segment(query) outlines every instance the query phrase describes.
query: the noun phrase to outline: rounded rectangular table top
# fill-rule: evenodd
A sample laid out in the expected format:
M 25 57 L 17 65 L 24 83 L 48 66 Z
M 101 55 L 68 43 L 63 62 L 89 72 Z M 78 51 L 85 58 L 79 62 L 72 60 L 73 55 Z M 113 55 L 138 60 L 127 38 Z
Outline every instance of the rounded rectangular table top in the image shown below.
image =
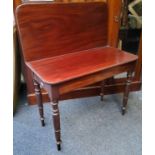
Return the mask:
M 50 84 L 56 84 L 71 80 L 80 77 L 87 75 L 104 70 L 121 65 L 134 61 L 136 61 L 138 57 L 137 56 L 124 51 L 122 51 L 116 48 L 108 47 L 98 47 L 100 48 L 96 48 L 77 52 L 63 55 L 59 56 L 42 59 L 34 61 L 26 62 L 26 63 L 31 70 L 44 82 Z

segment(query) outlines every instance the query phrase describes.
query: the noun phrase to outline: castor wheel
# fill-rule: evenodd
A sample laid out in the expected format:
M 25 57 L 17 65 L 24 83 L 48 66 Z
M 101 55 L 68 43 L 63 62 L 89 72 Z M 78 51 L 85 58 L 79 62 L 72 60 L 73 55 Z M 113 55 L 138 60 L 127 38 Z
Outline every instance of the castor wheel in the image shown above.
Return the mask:
M 123 108 L 121 109 L 122 115 L 125 115 L 126 110 L 125 107 L 121 107 Z
M 43 121 L 41 121 L 41 126 L 44 127 L 45 126 L 45 122 Z
M 41 118 L 41 126 L 44 127 L 45 125 L 45 123 L 44 118 Z
M 57 144 L 57 150 L 60 151 L 61 149 L 61 144 Z

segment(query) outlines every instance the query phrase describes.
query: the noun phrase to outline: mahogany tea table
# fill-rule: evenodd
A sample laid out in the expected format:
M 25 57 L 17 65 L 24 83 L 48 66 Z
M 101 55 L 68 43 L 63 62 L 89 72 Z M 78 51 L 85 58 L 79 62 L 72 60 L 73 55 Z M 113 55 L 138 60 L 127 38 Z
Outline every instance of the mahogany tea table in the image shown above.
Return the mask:
M 97 82 L 101 82 L 101 99 L 103 99 L 104 91 L 104 82 L 106 79 L 123 72 L 127 72 L 127 77 L 126 86 L 124 93 L 122 108 L 122 114 L 125 114 L 129 92 L 129 89 L 133 73 L 137 59 L 137 56 L 118 49 L 113 47 L 110 47 L 107 42 L 108 26 L 108 11 L 107 4 L 103 2 L 67 3 L 57 3 L 43 2 L 41 3 L 29 3 L 19 6 L 16 11 L 16 20 L 22 51 L 22 55 L 26 64 L 30 69 L 32 71 L 36 97 L 39 109 L 41 124 L 43 126 L 45 125 L 41 90 L 42 87 L 47 91 L 51 101 L 53 121 L 54 128 L 57 147 L 58 150 L 61 150 L 60 116 L 58 102 L 61 95 L 82 87 L 88 86 Z

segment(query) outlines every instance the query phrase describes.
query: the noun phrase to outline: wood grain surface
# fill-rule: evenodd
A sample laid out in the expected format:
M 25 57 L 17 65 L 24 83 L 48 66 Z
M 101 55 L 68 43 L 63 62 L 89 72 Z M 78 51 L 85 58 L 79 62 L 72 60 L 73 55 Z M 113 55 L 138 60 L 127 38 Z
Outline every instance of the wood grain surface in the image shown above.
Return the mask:
M 107 7 L 106 3 L 102 2 L 89 2 L 87 3 L 48 3 L 38 4 L 40 3 L 34 4 L 24 4 L 17 8 L 16 13 L 16 19 L 18 27 L 18 30 L 20 37 L 22 48 L 24 55 L 25 61 L 29 61 L 36 60 L 43 58 L 51 57 L 79 51 L 102 46 L 107 45 L 107 40 L 108 24 L 107 19 L 108 21 Z
M 137 56 L 120 50 L 115 48 L 109 47 L 103 47 L 101 48 L 97 48 L 86 50 L 80 52 L 72 53 L 60 56 L 48 58 L 43 59 L 30 62 L 27 63 L 27 64 L 35 74 L 39 76 L 45 83 L 54 84 L 63 82 L 77 78 L 103 70 L 104 70 L 130 62 L 137 60 Z

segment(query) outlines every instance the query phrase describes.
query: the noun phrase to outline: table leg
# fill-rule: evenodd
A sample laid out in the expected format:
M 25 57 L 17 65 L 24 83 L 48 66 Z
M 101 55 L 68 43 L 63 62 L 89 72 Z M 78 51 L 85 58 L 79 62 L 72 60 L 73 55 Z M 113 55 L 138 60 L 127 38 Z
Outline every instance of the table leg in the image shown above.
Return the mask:
M 53 117 L 53 122 L 55 135 L 57 146 L 57 150 L 61 150 L 61 136 L 60 121 L 60 116 L 59 112 L 58 101 L 52 101 L 51 103 L 52 107 Z
M 44 117 L 43 107 L 42 98 L 41 89 L 39 84 L 35 81 L 34 80 L 35 93 L 38 106 L 39 110 L 40 118 L 42 127 L 43 126 L 45 126 Z
M 104 93 L 105 80 L 101 82 L 101 91 L 100 95 L 101 97 L 101 101 L 103 101 Z
M 127 74 L 127 77 L 125 90 L 123 100 L 122 111 L 122 115 L 124 115 L 126 111 L 127 101 L 128 103 L 128 98 L 130 90 L 131 81 L 132 77 L 132 73 L 130 70 Z

